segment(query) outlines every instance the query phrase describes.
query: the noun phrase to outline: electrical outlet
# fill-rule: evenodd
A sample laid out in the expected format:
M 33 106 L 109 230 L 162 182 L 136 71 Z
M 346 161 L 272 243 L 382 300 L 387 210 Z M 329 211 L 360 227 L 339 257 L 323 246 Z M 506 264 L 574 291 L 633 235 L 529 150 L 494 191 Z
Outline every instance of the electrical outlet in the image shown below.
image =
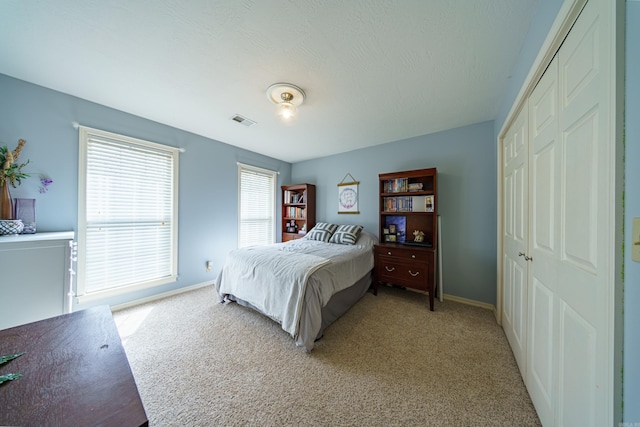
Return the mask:
M 213 262 L 211 261 L 207 261 L 206 264 L 206 272 L 211 272 L 212 266 L 213 266 Z
M 632 240 L 631 244 L 632 246 L 631 250 L 632 254 L 632 260 L 636 262 L 640 262 L 640 216 L 632 219 Z

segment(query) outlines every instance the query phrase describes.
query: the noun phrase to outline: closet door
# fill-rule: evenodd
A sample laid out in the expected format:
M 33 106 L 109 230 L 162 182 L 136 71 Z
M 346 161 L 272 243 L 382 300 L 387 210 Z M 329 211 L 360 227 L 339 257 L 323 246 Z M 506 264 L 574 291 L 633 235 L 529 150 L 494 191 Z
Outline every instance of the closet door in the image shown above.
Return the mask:
M 614 204 L 610 110 L 611 98 L 607 90 L 610 80 L 607 58 L 611 47 L 607 2 L 590 0 L 587 4 L 552 62 L 529 99 L 530 123 L 531 223 L 529 283 L 529 334 L 526 384 L 543 425 L 603 426 L 611 424 L 611 323 L 611 300 L 613 293 L 613 269 L 612 260 L 614 227 L 610 207 Z
M 611 383 L 612 331 L 611 314 L 614 269 L 613 262 L 615 228 L 612 208 L 615 204 L 613 156 L 614 150 L 611 116 L 613 95 L 610 91 L 611 65 L 608 59 L 613 46 L 611 35 L 610 2 L 593 0 L 588 2 L 564 43 L 558 54 L 560 88 L 559 95 L 559 178 L 560 204 L 558 212 L 559 242 L 555 265 L 557 277 L 555 289 L 558 343 L 558 379 L 556 425 L 604 426 L 612 423 L 611 405 L 612 393 Z
M 528 324 L 529 334 L 527 348 L 528 369 L 525 381 L 531 397 L 543 425 L 549 426 L 554 424 L 555 383 L 555 359 L 554 330 L 557 326 L 554 317 L 555 294 L 557 282 L 555 263 L 560 258 L 559 241 L 558 214 L 560 210 L 560 200 L 558 160 L 561 149 L 558 145 L 558 66 L 556 57 L 551 63 L 529 98 L 530 147 L 531 193 L 531 246 L 527 251 L 532 259 L 528 280 L 529 284 L 529 301 L 530 305 Z
M 523 109 L 509 129 L 503 141 L 503 217 L 504 230 L 503 241 L 504 245 L 503 254 L 503 328 L 513 352 L 522 376 L 526 374 L 527 310 L 527 262 L 523 256 L 527 252 L 528 232 L 528 134 L 527 126 L 528 112 L 526 104 Z

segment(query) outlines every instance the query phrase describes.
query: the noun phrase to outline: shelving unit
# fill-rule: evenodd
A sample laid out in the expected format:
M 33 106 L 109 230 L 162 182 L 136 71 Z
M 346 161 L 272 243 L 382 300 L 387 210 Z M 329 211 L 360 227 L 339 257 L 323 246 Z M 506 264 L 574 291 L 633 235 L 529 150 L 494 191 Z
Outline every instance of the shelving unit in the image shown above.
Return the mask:
M 282 242 L 298 239 L 303 237 L 315 224 L 315 216 L 316 204 L 315 206 L 316 192 L 315 185 L 309 184 L 296 184 L 290 185 L 282 186 L 282 212 L 281 216 L 282 234 Z M 293 230 L 289 230 L 293 226 Z
M 378 282 L 394 284 L 428 292 L 431 312 L 434 310 L 435 270 L 435 256 L 437 248 L 437 168 L 423 169 L 381 174 L 379 176 L 379 236 L 380 242 L 375 248 L 374 293 L 377 293 Z M 423 239 L 415 239 L 413 231 L 422 231 Z

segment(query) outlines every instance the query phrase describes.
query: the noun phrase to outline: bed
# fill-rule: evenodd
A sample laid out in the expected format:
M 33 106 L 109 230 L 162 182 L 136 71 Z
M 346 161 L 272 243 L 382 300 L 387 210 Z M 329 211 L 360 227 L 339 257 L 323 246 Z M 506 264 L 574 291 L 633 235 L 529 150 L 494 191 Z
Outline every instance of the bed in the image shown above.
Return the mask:
M 361 226 L 341 226 L 319 222 L 304 238 L 265 246 L 255 246 L 233 250 L 229 254 L 215 284 L 215 288 L 222 302 L 235 302 L 264 314 L 277 322 L 295 339 L 296 345 L 308 352 L 313 349 L 315 341 L 323 335 L 325 329 L 358 301 L 371 286 L 373 265 L 373 247 L 377 242 L 377 238 L 371 234 L 363 231 Z

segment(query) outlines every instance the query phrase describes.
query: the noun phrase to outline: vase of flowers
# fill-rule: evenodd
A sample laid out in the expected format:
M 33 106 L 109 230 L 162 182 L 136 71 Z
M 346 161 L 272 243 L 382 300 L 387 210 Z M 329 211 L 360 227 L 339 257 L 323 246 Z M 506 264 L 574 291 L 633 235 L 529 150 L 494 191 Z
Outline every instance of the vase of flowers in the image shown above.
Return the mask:
M 20 139 L 16 148 L 12 151 L 5 145 L 0 147 L 0 220 L 14 220 L 14 215 L 13 204 L 9 190 L 9 185 L 15 188 L 20 185 L 23 179 L 30 176 L 22 171 L 22 168 L 28 164 L 29 160 L 23 163 L 18 163 L 18 158 L 26 142 L 24 139 Z

